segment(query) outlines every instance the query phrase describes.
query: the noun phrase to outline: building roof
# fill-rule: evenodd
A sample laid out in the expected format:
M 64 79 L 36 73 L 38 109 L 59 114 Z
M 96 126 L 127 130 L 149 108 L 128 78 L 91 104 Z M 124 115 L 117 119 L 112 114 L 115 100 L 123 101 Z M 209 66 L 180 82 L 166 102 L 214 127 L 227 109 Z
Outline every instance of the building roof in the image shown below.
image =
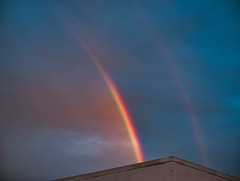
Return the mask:
M 59 179 L 54 181 L 75 181 L 93 178 L 110 175 L 112 174 L 124 172 L 141 168 L 150 167 L 168 163 L 171 162 L 172 162 L 192 168 L 209 174 L 212 175 L 228 180 L 233 181 L 240 181 L 240 179 L 236 177 L 223 173 L 217 171 L 209 168 L 192 163 L 176 157 L 172 156 L 164 158 L 140 163 L 138 163 L 134 164 L 105 170 L 91 173 L 81 175 L 65 178 Z

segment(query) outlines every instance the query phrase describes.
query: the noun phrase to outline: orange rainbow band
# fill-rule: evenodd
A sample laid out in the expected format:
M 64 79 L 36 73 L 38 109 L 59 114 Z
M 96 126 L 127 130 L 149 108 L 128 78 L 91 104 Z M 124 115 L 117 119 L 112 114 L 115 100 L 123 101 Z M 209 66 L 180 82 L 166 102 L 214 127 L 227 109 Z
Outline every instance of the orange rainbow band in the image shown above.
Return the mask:
M 131 119 L 127 111 L 123 101 L 116 87 L 111 79 L 100 64 L 96 56 L 93 54 L 88 50 L 89 55 L 95 64 L 97 68 L 102 76 L 110 92 L 119 111 L 124 122 L 124 124 L 126 128 L 130 139 L 132 144 L 136 159 L 137 162 L 143 162 L 144 160 L 144 158 L 139 140 L 133 124 Z

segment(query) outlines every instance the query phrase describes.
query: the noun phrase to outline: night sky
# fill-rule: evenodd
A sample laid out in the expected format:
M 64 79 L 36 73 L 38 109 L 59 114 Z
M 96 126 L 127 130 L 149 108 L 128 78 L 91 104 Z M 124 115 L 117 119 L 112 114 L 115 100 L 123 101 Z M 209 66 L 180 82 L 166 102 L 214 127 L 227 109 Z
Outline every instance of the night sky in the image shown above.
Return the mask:
M 56 179 L 136 163 L 136 160 L 128 133 L 116 104 L 100 71 L 92 59 L 96 57 L 117 88 L 135 127 L 146 161 L 171 156 L 175 156 L 240 178 L 240 25 L 240 0 L 160 0 L 112 1 L 108 0 L 34 1 L 7 0 L 0 3 L 0 161 L 0 176 L 7 181 L 38 181 Z

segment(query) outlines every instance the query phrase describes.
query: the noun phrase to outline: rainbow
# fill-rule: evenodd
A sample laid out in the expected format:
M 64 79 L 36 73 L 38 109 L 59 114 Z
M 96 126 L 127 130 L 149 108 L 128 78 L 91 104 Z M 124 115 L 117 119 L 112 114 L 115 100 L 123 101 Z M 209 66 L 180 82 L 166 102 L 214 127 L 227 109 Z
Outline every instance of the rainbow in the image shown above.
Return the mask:
M 140 142 L 136 131 L 134 127 L 133 122 L 127 110 L 123 100 L 117 88 L 112 80 L 100 63 L 99 59 L 98 58 L 91 50 L 83 39 L 79 34 L 74 28 L 70 27 L 70 30 L 71 28 L 73 34 L 78 38 L 81 43 L 81 44 L 92 60 L 103 79 L 107 87 L 113 98 L 117 108 L 120 114 L 125 126 L 128 133 L 129 138 L 131 142 L 134 154 L 137 162 L 142 162 L 144 161 L 144 157 Z M 92 37 L 85 31 L 85 35 L 87 35 L 88 41 L 93 41 Z M 82 27 L 81 25 L 81 29 L 84 29 L 83 25 Z
M 158 31 L 154 31 L 154 26 L 149 23 L 144 27 L 148 28 L 149 32 L 153 37 L 157 51 L 160 57 L 164 57 L 162 59 L 164 63 L 168 66 L 173 80 L 176 87 L 179 93 L 179 95 L 182 100 L 186 113 L 188 117 L 188 121 L 191 127 L 196 144 L 199 154 L 201 160 L 203 164 L 203 165 L 208 166 L 209 164 L 207 153 L 204 142 L 202 133 L 201 132 L 200 127 L 198 123 L 198 120 L 195 114 L 194 109 L 183 83 L 181 78 L 178 72 L 178 70 L 177 66 L 172 57 L 161 38 L 157 32 Z
M 141 17 L 143 16 L 145 20 L 144 22 L 145 24 L 144 28 L 147 30 L 148 34 L 152 36 L 152 42 L 154 43 L 156 50 L 156 52 L 161 59 L 169 69 L 173 81 L 176 87 L 180 97 L 182 100 L 183 106 L 188 117 L 188 120 L 190 127 L 191 125 L 192 133 L 196 143 L 196 147 L 198 151 L 202 164 L 206 166 L 209 166 L 209 162 L 206 148 L 204 142 L 203 135 L 200 128 L 199 122 L 196 115 L 194 111 L 194 107 L 193 106 L 186 90 L 184 86 L 184 84 L 179 74 L 179 71 L 174 59 L 171 55 L 171 53 L 165 45 L 163 40 L 161 38 L 160 33 L 155 27 L 152 21 L 151 22 L 151 18 L 147 13 L 140 9 L 137 9 L 139 14 Z
M 120 95 L 120 94 L 115 85 L 109 76 L 101 65 L 97 57 L 93 54 L 88 51 L 90 50 L 87 50 L 89 55 L 93 61 L 99 71 L 105 82 L 110 92 L 119 111 L 124 122 L 124 124 L 126 128 L 130 139 L 132 144 L 136 159 L 137 162 L 143 162 L 144 160 L 144 158 L 140 143 L 138 138 L 137 133 L 135 129 L 129 114 L 127 111 L 126 107 Z

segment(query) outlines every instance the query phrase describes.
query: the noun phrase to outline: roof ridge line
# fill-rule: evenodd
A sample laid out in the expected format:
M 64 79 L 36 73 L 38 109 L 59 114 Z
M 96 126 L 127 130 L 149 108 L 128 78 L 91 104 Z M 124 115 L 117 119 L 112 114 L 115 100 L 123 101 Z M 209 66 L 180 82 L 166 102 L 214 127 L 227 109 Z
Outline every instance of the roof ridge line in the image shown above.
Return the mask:
M 218 171 L 213 169 L 209 168 L 208 167 L 193 163 L 194 162 L 191 162 L 175 157 L 171 160 L 179 164 L 187 166 L 191 168 L 193 168 L 204 172 L 212 175 L 227 179 L 232 181 L 233 180 L 240 181 L 240 178 L 234 176 L 221 172 Z
M 140 168 L 153 166 L 162 164 L 170 162 L 175 162 L 175 163 L 187 166 L 191 168 L 199 170 L 209 174 L 217 176 L 223 178 L 233 181 L 240 181 L 240 179 L 236 177 L 217 171 L 204 166 L 203 166 L 187 161 L 174 156 L 170 156 L 168 157 L 162 158 L 144 162 L 131 164 L 114 168 L 108 169 L 103 170 L 90 173 L 69 177 L 64 178 L 55 180 L 53 181 L 65 181 L 74 179 L 79 180 L 81 180 L 93 177 L 98 177 L 111 174 L 118 173 L 126 171 L 134 170 Z

